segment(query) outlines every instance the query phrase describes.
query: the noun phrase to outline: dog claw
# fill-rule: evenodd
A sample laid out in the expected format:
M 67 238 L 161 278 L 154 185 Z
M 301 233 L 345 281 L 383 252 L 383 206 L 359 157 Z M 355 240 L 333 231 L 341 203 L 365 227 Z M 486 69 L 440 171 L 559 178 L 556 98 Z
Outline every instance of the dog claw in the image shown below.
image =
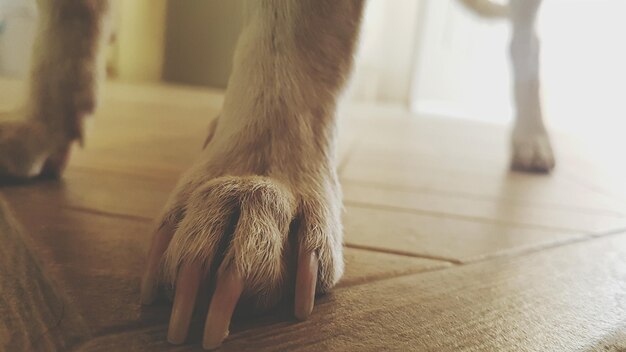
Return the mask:
M 201 265 L 197 264 L 187 264 L 182 268 L 177 280 L 174 304 L 172 309 L 167 338 L 170 343 L 175 344 L 182 344 L 186 340 L 200 284 L 203 277 L 203 271 Z
M 204 329 L 203 348 L 209 350 L 219 347 L 223 341 L 228 335 L 230 322 L 235 308 L 244 288 L 244 283 L 243 279 L 234 266 L 230 266 L 218 277 L 215 291 L 211 301 Z
M 157 232 L 153 238 L 147 261 L 146 270 L 142 279 L 140 299 L 143 305 L 148 305 L 154 302 L 156 298 L 158 285 L 158 278 L 161 259 L 171 240 L 175 231 L 174 226 L 168 225 L 163 225 Z
M 298 264 L 296 280 L 295 301 L 295 310 L 294 312 L 297 319 L 302 320 L 306 320 L 311 313 L 314 305 L 315 293 L 316 289 L 318 266 L 318 258 L 315 252 L 306 252 L 301 251 L 298 260 Z

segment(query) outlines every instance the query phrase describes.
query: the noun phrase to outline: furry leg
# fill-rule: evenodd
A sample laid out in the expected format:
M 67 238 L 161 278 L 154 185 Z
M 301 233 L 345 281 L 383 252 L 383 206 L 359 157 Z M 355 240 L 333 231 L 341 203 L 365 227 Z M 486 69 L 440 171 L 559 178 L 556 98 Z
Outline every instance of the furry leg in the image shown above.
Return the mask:
M 83 120 L 95 110 L 99 77 L 104 73 L 104 58 L 98 54 L 108 38 L 108 25 L 107 16 L 109 0 L 38 0 L 41 15 L 33 55 L 31 71 L 28 102 L 24 109 L 0 119 L 0 176 L 24 178 L 38 175 L 43 172 L 60 175 L 63 168 L 73 141 L 83 141 Z
M 225 336 L 235 296 L 250 301 L 260 310 L 270 307 L 287 294 L 296 294 L 296 315 L 303 319 L 311 313 L 314 292 L 324 292 L 332 288 L 343 273 L 342 232 L 340 219 L 341 195 L 335 168 L 336 100 L 349 72 L 363 8 L 362 0 L 302 0 L 296 1 L 261 0 L 247 2 L 245 24 L 236 49 L 234 67 L 219 120 L 212 130 L 212 136 L 200 159 L 181 179 L 162 216 L 142 287 L 142 297 L 152 300 L 158 277 L 180 289 L 187 280 L 177 278 L 199 263 L 210 273 L 217 286 L 209 311 L 203 346 L 208 349 L 219 345 Z M 173 315 L 170 341 L 184 342 L 190 311 L 182 301 L 189 301 L 192 296 L 176 295 L 174 306 L 185 312 L 185 316 Z M 186 292 L 195 290 L 182 288 Z
M 542 0 L 510 0 L 510 11 L 513 33 L 510 48 L 514 74 L 514 86 L 516 106 L 516 118 L 512 136 L 512 168 L 518 170 L 540 172 L 548 172 L 553 169 L 555 162 L 549 138 L 544 124 L 540 98 L 539 41 L 535 27 L 538 10 Z

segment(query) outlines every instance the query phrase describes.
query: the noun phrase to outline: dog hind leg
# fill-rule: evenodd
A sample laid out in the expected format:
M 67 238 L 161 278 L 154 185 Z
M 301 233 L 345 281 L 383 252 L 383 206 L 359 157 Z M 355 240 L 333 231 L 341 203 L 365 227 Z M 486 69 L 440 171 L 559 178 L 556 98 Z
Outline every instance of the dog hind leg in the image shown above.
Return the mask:
M 514 127 L 512 134 L 512 154 L 511 165 L 514 170 L 537 172 L 548 172 L 552 170 L 555 164 L 555 160 L 547 131 L 544 124 L 540 97 L 539 58 L 540 43 L 535 29 L 537 14 L 541 4 L 541 0 L 510 0 L 510 16 L 512 24 L 512 39 L 510 45 L 510 51 L 513 69 L 515 102 L 516 106 L 516 113 Z

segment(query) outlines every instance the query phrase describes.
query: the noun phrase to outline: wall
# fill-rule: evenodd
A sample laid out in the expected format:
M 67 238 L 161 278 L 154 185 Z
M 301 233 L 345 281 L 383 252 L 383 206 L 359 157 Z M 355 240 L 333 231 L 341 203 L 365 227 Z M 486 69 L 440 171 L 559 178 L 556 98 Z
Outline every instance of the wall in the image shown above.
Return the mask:
M 479 17 L 469 11 L 456 0 L 424 0 L 424 14 L 421 18 L 422 33 L 415 60 L 416 65 L 412 75 L 411 110 L 419 114 L 450 116 L 495 121 L 507 121 L 512 117 L 510 71 L 508 53 L 508 41 L 510 30 L 508 20 L 490 20 Z
M 410 99 L 410 92 L 412 77 L 410 73 L 414 71 L 416 50 L 420 39 L 419 36 L 422 24 L 420 18 L 424 0 L 369 0 L 367 4 L 363 21 L 359 48 L 357 52 L 353 80 L 349 94 L 354 100 L 365 101 L 374 101 L 389 104 L 397 104 L 408 106 Z
M 5 76 L 19 78 L 23 78 L 27 76 L 30 68 L 31 48 L 35 38 L 38 16 L 36 5 L 34 0 L 0 0 L 0 75 Z
M 225 89 L 232 66 L 232 57 L 237 39 L 242 23 L 242 5 L 241 0 L 216 1 L 198 0 L 168 0 L 167 26 L 165 40 L 165 55 L 163 77 L 166 81 L 207 86 Z
M 130 81 L 160 81 L 163 64 L 166 5 L 166 0 L 118 0 L 113 2 L 113 17 L 115 32 L 115 38 L 110 51 L 109 64 L 110 71 L 115 78 Z

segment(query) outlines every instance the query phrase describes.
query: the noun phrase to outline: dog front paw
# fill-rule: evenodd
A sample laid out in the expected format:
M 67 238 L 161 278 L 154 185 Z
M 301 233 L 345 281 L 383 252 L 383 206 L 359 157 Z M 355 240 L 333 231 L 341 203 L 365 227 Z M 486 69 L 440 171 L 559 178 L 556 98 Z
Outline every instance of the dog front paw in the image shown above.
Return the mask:
M 175 295 L 167 340 L 173 343 L 184 343 L 200 285 L 215 286 L 205 323 L 203 346 L 208 349 L 219 346 L 228 333 L 229 324 L 235 307 L 240 300 L 249 303 L 258 310 L 264 310 L 273 306 L 288 295 L 295 294 L 295 316 L 304 320 L 312 311 L 315 293 L 327 292 L 337 281 L 343 273 L 342 232 L 339 216 L 341 207 L 339 186 L 334 175 L 309 179 L 306 175 L 256 175 L 244 174 L 235 176 L 228 172 L 215 173 L 215 167 L 201 166 L 193 169 L 183 178 L 168 205 L 153 240 L 142 285 L 141 301 L 148 304 L 154 300 L 159 281 L 175 286 Z M 307 179 L 301 184 L 295 179 Z M 208 161 L 205 165 L 216 165 Z
M 70 150 L 70 142 L 66 142 L 57 136 L 51 134 L 47 126 L 34 120 L 27 120 L 4 116 L 0 121 L 0 179 L 7 180 L 23 180 L 42 175 L 53 176 L 59 176 L 62 172 L 66 165 Z
M 518 131 L 514 131 L 512 138 L 512 148 L 511 169 L 518 171 L 530 172 L 549 173 L 555 166 L 555 159 L 548 134 L 544 131 L 536 132 Z

